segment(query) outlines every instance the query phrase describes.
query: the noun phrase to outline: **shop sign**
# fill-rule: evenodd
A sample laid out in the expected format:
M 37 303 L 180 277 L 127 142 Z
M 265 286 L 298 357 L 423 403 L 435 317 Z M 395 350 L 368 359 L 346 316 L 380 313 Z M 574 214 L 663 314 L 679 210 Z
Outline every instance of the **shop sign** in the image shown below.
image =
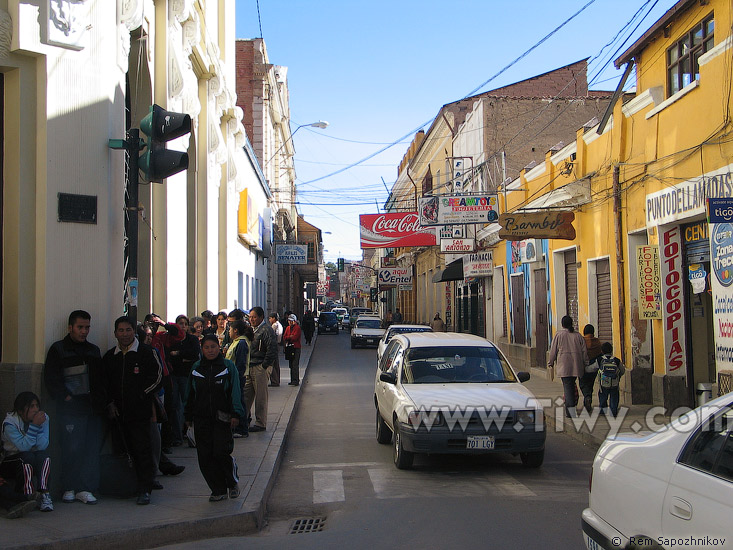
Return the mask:
M 733 198 L 708 198 L 708 223 L 728 223 L 733 222 Z
M 662 319 L 661 283 L 659 249 L 658 245 L 643 245 L 636 248 L 637 255 L 639 286 L 639 319 Z
M 307 245 L 293 244 L 278 244 L 276 247 L 276 264 L 304 265 L 307 264 Z
M 663 318 L 666 373 L 670 375 L 686 376 L 686 358 L 684 348 L 684 344 L 686 340 L 683 300 L 683 266 L 682 241 L 679 226 L 671 226 L 670 228 L 660 231 L 660 248 L 661 270 L 663 285 L 663 300 L 664 314 Z
M 493 251 L 483 251 L 475 254 L 468 254 L 463 257 L 463 269 L 464 279 L 472 277 L 483 277 L 493 275 Z
M 692 264 L 688 266 L 688 276 L 693 290 L 693 294 L 699 294 L 704 292 L 706 287 L 706 281 L 707 273 L 704 268 L 703 264 Z
M 471 252 L 475 250 L 475 239 L 453 238 L 451 239 L 441 239 L 441 253 L 460 253 Z
M 712 269 L 718 282 L 725 287 L 729 287 L 733 282 L 733 224 L 724 223 L 714 225 L 711 241 L 711 259 Z
M 438 244 L 434 228 L 421 228 L 417 212 L 401 212 L 399 213 L 375 214 L 364 214 L 359 216 L 360 226 L 360 248 L 392 248 L 416 246 L 434 246 Z
M 731 275 L 733 267 L 733 224 L 727 223 L 720 223 L 711 225 L 711 271 L 715 273 L 711 278 L 711 287 L 714 301 L 713 314 L 713 324 L 715 332 L 715 357 L 717 370 L 733 369 L 733 289 Z
M 497 195 L 485 194 L 483 195 L 463 195 L 426 197 L 419 199 L 419 218 L 420 226 L 425 226 L 490 223 L 498 220 L 498 200 Z
M 441 239 L 459 238 L 465 238 L 465 226 L 461 225 L 451 225 L 440 227 L 439 231 L 439 235 Z
M 544 212 L 501 214 L 498 221 L 502 228 L 499 232 L 499 238 L 511 241 L 519 241 L 530 238 L 541 239 L 555 239 L 574 240 L 576 236 L 575 228 L 573 227 L 574 215 L 572 211 L 548 211 Z
M 399 291 L 412 291 L 413 289 L 413 285 L 411 284 L 400 284 L 399 287 Z
M 378 275 L 378 280 L 380 288 L 383 287 L 395 286 L 401 284 L 412 284 L 412 267 L 411 267 L 395 268 L 384 268 L 379 270 Z

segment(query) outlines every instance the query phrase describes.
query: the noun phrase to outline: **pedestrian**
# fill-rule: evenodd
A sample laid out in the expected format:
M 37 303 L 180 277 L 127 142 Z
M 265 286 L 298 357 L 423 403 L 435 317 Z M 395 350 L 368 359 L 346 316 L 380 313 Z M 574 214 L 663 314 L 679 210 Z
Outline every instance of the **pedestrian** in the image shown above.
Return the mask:
M 165 397 L 166 401 L 171 400 L 166 410 L 174 413 L 168 417 L 171 426 L 173 437 L 173 446 L 177 446 L 183 443 L 183 400 L 189 373 L 194 363 L 201 358 L 201 350 L 198 338 L 189 332 L 189 320 L 185 314 L 176 316 L 176 323 L 184 336 L 182 340 L 172 342 L 166 350 L 166 354 L 171 368 L 171 393 Z
M 223 345 L 224 339 L 226 337 L 227 329 L 226 325 L 227 321 L 227 313 L 224 311 L 220 311 L 216 317 L 216 325 L 214 333 L 217 337 L 219 341 L 220 347 Z
M 203 337 L 206 324 L 205 318 L 197 316 L 191 317 L 190 333 L 194 335 L 200 344 Z
M 98 491 L 99 483 L 100 453 L 103 438 L 102 405 L 98 400 L 101 371 L 101 356 L 99 348 L 87 340 L 91 325 L 91 314 L 82 310 L 74 310 L 68 317 L 68 334 L 49 348 L 44 365 L 44 378 L 46 389 L 56 404 L 60 429 L 62 501 L 69 504 L 76 500 L 88 504 L 96 504 L 97 500 L 94 494 Z
M 625 367 L 619 358 L 613 356 L 613 345 L 607 341 L 602 344 L 602 355 L 597 358 L 596 362 L 599 381 L 599 406 L 603 414 L 608 414 L 607 406 L 610 406 L 610 412 L 613 417 L 616 417 L 618 413 L 619 397 L 619 384 L 621 376 L 625 373 Z
M 395 312 L 393 315 L 393 323 L 396 324 L 401 324 L 403 321 L 403 316 L 399 308 L 396 308 Z
M 186 394 L 185 415 L 186 428 L 192 424 L 196 435 L 196 446 L 199 465 L 202 474 L 211 491 L 209 501 L 214 502 L 239 497 L 239 492 L 236 460 L 231 455 L 234 446 L 232 431 L 244 420 L 245 412 L 241 402 L 240 378 L 236 366 L 222 355 L 216 335 L 206 335 L 202 342 L 202 359 L 195 363 L 189 376 Z
M 209 334 L 213 334 L 215 327 L 214 328 L 215 321 L 215 317 L 213 312 L 207 309 L 201 312 L 200 316 L 204 321 L 203 331 L 203 335 Z
M 384 328 L 389 328 L 393 322 L 393 314 L 391 309 L 388 309 L 385 317 L 384 324 Z
M 247 338 L 247 329 L 252 332 L 244 320 L 236 320 L 229 324 L 230 338 L 232 342 L 227 351 L 226 359 L 232 362 L 237 369 L 239 377 L 239 383 L 240 391 L 244 389 L 249 368 L 249 348 L 251 340 Z M 243 419 L 234 430 L 233 436 L 236 438 L 244 438 L 248 437 L 248 424 Z M 244 395 L 240 395 L 241 402 Z
M 439 311 L 438 313 L 437 311 L 434 317 L 430 324 L 431 327 L 434 332 L 445 332 L 446 328 L 444 321 L 441 319 Z
M 32 392 L 26 391 L 18 394 L 15 399 L 12 412 L 7 413 L 2 425 L 2 442 L 6 455 L 0 468 L 0 474 L 6 473 L 9 467 L 16 473 L 23 472 L 16 480 L 16 487 L 23 496 L 22 500 L 32 500 L 36 491 L 40 492 L 38 500 L 40 511 L 47 512 L 53 511 L 53 503 L 49 493 L 50 461 L 48 450 L 49 438 L 49 416 L 40 407 L 40 399 Z
M 268 377 L 278 351 L 276 337 L 272 327 L 264 320 L 264 311 L 261 307 L 257 306 L 251 309 L 249 316 L 254 333 L 250 354 L 250 367 L 245 386 L 245 399 L 248 417 L 253 403 L 255 410 L 255 421 L 249 428 L 249 433 L 265 431 L 266 427 L 268 404 Z
M 280 345 L 284 331 L 282 325 L 279 321 L 279 317 L 277 312 L 271 312 L 268 317 L 268 321 L 273 329 L 277 339 L 278 346 Z M 279 352 L 276 356 L 272 371 L 270 374 L 270 380 L 269 387 L 279 387 L 280 383 L 280 375 Z
M 136 337 L 133 323 L 129 317 L 123 316 L 115 320 L 115 337 L 118 343 L 103 356 L 103 385 L 109 418 L 120 426 L 124 440 L 132 458 L 137 480 L 137 504 L 146 505 L 150 503 L 150 493 L 153 486 L 155 470 L 150 432 L 150 425 L 154 407 L 153 398 L 162 378 L 162 367 L 152 347 L 139 342 Z
M 556 334 L 551 344 L 548 360 L 548 368 L 552 368 L 555 363 L 555 372 L 562 380 L 564 392 L 566 417 L 577 417 L 577 409 L 578 391 L 576 383 L 576 379 L 582 376 L 588 363 L 588 354 L 584 338 L 574 330 L 572 317 L 566 315 L 561 320 L 561 328 Z
M 228 328 L 234 321 L 247 319 L 243 310 L 235 307 L 227 316 L 227 323 L 226 325 L 227 329 L 225 332 L 224 338 L 221 345 L 222 349 L 222 353 L 226 356 L 227 351 L 232 342 Z
M 312 312 L 310 310 L 305 312 L 302 322 L 302 331 L 307 345 L 311 345 L 312 338 L 315 331 L 315 320 Z
M 289 325 L 283 336 L 286 352 L 288 352 L 288 348 L 291 347 L 290 352 L 288 357 L 290 369 L 290 376 L 291 380 L 288 385 L 294 386 L 298 386 L 300 381 L 299 374 L 299 363 L 301 352 L 301 329 L 298 323 L 297 318 L 293 313 L 288 318 Z
M 599 339 L 595 337 L 595 327 L 591 324 L 586 324 L 583 330 L 583 335 L 586 344 L 589 362 L 585 369 L 583 376 L 579 379 L 579 386 L 584 398 L 584 408 L 588 413 L 592 413 L 592 400 L 594 385 L 597 374 L 597 368 L 595 365 L 596 359 L 602 355 L 601 343 Z

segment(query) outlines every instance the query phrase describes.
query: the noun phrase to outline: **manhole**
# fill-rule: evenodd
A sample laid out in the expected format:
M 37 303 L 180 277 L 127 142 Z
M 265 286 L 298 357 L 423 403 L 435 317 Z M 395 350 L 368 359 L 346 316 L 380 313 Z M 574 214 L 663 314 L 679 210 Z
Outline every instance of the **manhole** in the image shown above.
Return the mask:
M 289 534 L 309 533 L 322 531 L 324 527 L 326 519 L 325 517 L 319 517 L 315 518 L 306 518 L 296 519 L 293 523 Z

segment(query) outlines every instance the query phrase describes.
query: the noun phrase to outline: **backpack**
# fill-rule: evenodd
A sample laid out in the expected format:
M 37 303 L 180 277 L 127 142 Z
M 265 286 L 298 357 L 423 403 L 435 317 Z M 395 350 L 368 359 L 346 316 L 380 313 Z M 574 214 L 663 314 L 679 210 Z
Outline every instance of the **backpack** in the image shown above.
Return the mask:
M 614 388 L 618 387 L 620 378 L 619 373 L 619 360 L 614 357 L 607 357 L 603 356 L 598 359 L 599 367 L 600 386 L 603 388 Z

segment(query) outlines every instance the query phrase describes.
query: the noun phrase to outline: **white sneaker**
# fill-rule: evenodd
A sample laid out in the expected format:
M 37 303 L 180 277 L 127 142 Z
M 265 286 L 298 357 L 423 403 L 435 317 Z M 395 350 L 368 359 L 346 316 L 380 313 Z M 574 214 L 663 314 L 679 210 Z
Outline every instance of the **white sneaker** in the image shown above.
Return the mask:
M 53 508 L 53 503 L 49 493 L 41 493 L 40 498 L 40 503 L 39 510 L 43 512 L 48 512 L 53 511 L 54 507 Z
M 69 490 L 64 492 L 62 498 L 62 502 L 67 503 L 73 503 L 75 500 L 75 494 L 73 490 Z
M 84 491 L 76 493 L 75 498 L 81 502 L 87 504 L 97 504 L 97 499 L 91 492 L 87 491 Z

